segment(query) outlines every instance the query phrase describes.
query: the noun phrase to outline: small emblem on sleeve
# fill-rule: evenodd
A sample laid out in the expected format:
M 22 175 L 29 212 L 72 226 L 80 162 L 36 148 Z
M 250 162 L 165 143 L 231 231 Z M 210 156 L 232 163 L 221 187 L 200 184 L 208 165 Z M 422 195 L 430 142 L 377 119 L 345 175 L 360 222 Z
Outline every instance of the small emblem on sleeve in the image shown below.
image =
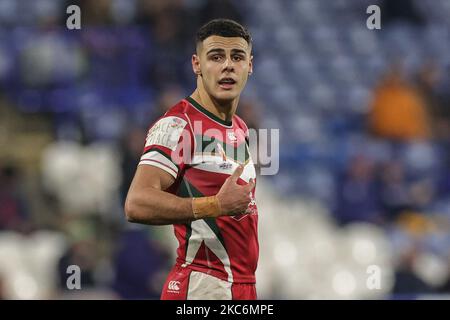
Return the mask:
M 147 136 L 146 141 L 145 147 L 152 145 L 157 145 L 166 147 L 172 150 L 175 150 L 180 137 L 187 122 L 179 117 L 170 116 L 161 119 L 152 126 L 149 131 Z

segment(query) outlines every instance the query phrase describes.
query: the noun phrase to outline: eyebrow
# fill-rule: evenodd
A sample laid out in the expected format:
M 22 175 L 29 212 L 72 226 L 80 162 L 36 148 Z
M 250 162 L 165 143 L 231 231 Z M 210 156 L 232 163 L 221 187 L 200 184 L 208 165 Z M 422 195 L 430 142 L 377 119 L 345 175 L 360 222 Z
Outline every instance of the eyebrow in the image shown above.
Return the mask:
M 246 51 L 245 51 L 241 49 L 232 49 L 231 52 L 233 54 L 237 53 L 241 53 L 245 55 L 246 55 Z
M 225 51 L 224 49 L 218 48 L 212 48 L 214 49 L 210 49 L 206 54 L 208 55 L 212 53 L 224 53 Z M 241 49 L 232 49 L 231 52 L 231 54 L 241 53 L 245 55 L 246 55 L 246 51 L 245 51 Z

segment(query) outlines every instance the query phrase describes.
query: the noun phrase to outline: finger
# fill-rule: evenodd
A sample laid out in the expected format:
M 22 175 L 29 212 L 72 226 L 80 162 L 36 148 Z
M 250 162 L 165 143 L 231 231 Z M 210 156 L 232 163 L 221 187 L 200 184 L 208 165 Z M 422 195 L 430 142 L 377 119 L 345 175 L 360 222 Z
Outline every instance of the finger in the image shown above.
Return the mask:
M 252 191 L 254 189 L 255 185 L 255 180 L 252 178 L 250 178 L 249 183 L 247 185 L 247 189 L 248 191 Z
M 235 170 L 231 176 L 230 177 L 232 181 L 236 182 L 241 175 L 244 169 L 245 168 L 241 165 L 239 165 Z

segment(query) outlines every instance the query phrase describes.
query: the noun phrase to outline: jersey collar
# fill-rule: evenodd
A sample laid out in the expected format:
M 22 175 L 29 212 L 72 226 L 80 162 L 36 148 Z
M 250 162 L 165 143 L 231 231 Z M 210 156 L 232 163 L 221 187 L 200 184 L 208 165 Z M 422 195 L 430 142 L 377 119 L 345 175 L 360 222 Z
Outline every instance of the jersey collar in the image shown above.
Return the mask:
M 189 96 L 185 99 L 190 103 L 199 111 L 204 114 L 208 117 L 222 125 L 229 127 L 232 127 L 232 119 L 231 121 L 227 121 L 223 120 L 209 111 L 203 107 L 196 101 L 191 97 Z

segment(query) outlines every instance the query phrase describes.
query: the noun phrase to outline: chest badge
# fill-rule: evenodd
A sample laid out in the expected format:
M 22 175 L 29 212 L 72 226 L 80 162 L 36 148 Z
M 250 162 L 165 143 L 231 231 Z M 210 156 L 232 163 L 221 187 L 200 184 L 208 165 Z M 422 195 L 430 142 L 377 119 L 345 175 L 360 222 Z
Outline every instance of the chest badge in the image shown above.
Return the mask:
M 229 140 L 232 141 L 237 141 L 237 138 L 234 132 L 235 131 L 228 131 L 227 134 Z

